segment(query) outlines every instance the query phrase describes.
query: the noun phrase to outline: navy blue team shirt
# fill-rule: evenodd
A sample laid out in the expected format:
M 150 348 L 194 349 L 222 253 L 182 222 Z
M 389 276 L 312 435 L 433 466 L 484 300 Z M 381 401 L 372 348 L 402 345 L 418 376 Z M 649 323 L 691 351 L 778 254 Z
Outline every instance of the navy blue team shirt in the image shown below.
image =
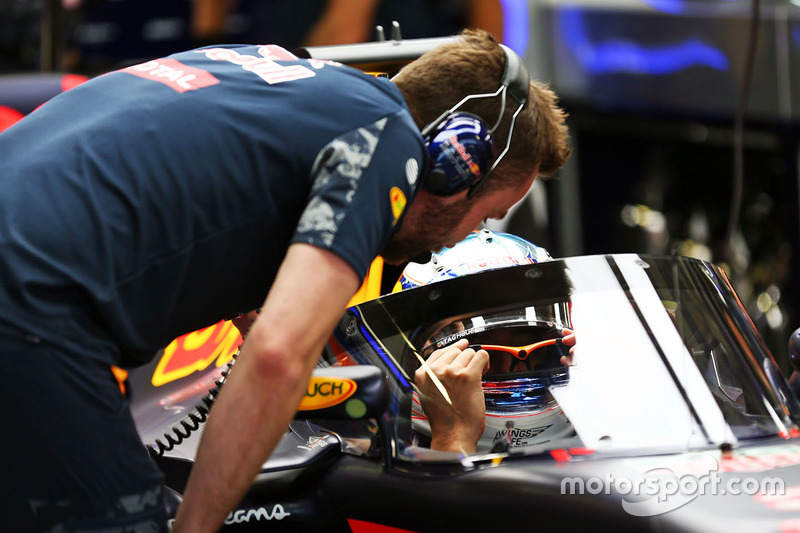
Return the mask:
M 392 83 L 335 63 L 297 59 L 275 46 L 228 46 L 185 52 L 106 74 L 60 95 L 0 135 L 0 320 L 32 337 L 60 345 L 65 350 L 124 365 L 142 363 L 177 336 L 261 305 L 290 243 L 301 242 L 325 248 L 345 259 L 362 279 L 372 259 L 379 254 L 401 222 L 404 202 L 413 202 L 424 161 L 424 144 L 399 90 Z

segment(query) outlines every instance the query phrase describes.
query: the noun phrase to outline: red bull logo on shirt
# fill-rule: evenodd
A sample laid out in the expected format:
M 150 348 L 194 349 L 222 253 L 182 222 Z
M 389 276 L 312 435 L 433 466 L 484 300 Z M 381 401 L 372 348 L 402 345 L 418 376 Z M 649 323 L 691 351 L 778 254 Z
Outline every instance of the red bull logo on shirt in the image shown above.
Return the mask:
M 392 225 L 396 224 L 403 212 L 407 204 L 407 200 L 402 190 L 397 187 L 393 187 L 390 191 L 390 203 L 394 219 Z

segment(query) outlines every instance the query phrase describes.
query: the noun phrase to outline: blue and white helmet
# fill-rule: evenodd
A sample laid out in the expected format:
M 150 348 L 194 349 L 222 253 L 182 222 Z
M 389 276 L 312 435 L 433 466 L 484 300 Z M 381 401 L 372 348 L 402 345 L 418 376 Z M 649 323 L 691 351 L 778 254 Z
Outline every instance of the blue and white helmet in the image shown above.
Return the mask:
M 553 260 L 548 251 L 515 235 L 506 233 L 495 233 L 485 228 L 472 233 L 452 248 L 444 248 L 440 251 L 432 254 L 431 259 L 427 264 L 409 263 L 399 280 L 400 288 L 403 290 L 483 271 L 517 265 L 530 264 Z
M 425 356 L 466 336 L 472 344 L 481 345 L 490 355 L 490 371 L 484 376 L 482 385 L 486 401 L 486 424 L 484 432 L 478 443 L 478 452 L 485 453 L 497 448 L 499 443 L 509 447 L 529 446 L 574 436 L 571 424 L 548 390 L 551 386 L 562 386 L 569 382 L 568 370 L 558 360 L 567 353 L 560 341 L 562 328 L 572 328 L 568 303 L 556 303 L 461 319 L 440 329 L 420 348 L 420 356 Z M 425 264 L 411 263 L 404 271 L 399 284 L 406 289 L 488 270 L 553 260 L 546 250 L 517 236 L 483 229 L 472 233 L 463 241 L 432 256 L 431 261 Z M 418 433 L 430 436 L 430 426 L 418 396 L 415 392 L 412 402 L 412 425 Z M 508 354 L 524 346 L 537 351 L 522 360 Z

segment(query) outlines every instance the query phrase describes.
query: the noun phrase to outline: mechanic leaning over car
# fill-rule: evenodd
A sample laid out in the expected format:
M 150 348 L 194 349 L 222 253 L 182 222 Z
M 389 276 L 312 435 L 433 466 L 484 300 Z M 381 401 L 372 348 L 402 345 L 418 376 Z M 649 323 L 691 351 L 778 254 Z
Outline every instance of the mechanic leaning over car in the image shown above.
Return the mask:
M 166 529 L 161 475 L 141 443 L 110 366 L 143 365 L 175 337 L 261 306 L 237 363 L 208 420 L 173 531 L 215 531 L 244 494 L 293 417 L 322 348 L 375 255 L 394 263 L 461 240 L 486 217 L 500 217 L 527 192 L 535 176 L 555 173 L 569 155 L 565 116 L 548 87 L 529 81 L 519 58 L 484 32 L 469 31 L 408 65 L 390 82 L 329 61 L 301 60 L 275 46 L 220 46 L 180 53 L 103 75 L 57 97 L 0 135 L 0 365 L 0 401 L 6 406 L 0 464 L 0 516 L 7 530 Z M 485 143 L 492 129 L 495 149 Z

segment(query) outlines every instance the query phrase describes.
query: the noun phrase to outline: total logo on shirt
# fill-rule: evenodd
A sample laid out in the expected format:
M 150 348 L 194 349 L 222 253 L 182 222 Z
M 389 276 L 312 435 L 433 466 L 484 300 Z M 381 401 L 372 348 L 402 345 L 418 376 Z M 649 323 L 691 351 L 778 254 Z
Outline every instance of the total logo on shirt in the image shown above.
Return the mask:
M 185 65 L 175 59 L 167 58 L 161 58 L 125 68 L 121 71 L 141 78 L 159 82 L 180 93 L 219 84 L 219 80 L 212 74 L 204 70 Z

